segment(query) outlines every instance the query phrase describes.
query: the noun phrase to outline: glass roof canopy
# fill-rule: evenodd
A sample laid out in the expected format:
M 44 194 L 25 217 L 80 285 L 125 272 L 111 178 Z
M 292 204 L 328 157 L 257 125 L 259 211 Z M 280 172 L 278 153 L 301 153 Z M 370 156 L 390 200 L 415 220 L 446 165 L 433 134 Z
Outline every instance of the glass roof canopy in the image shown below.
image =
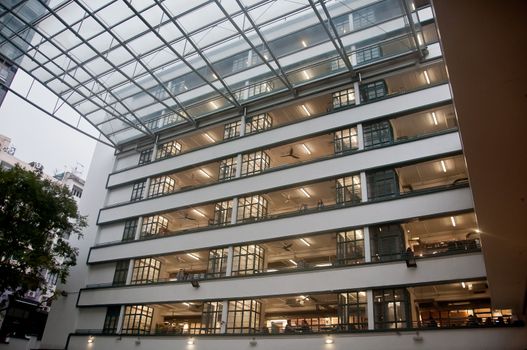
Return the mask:
M 382 42 L 392 42 L 403 47 L 405 52 L 421 52 L 415 8 L 406 0 L 194 0 L 190 1 L 144 0 L 127 1 L 123 0 L 5 0 L 0 5 L 0 53 L 10 61 L 53 92 L 94 126 L 115 146 L 146 136 L 153 136 L 161 130 L 177 125 L 196 125 L 200 118 L 222 110 L 239 109 L 250 102 L 282 92 L 293 92 L 295 88 L 331 75 L 354 72 L 361 64 L 360 55 Z

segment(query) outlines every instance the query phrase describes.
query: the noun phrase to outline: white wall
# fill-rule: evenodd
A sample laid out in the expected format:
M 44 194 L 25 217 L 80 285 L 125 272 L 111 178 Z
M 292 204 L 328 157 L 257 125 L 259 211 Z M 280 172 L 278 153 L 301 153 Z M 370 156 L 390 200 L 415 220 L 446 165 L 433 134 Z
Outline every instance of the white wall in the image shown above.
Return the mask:
M 120 241 L 122 240 L 124 228 L 124 222 L 115 223 L 106 225 L 105 224 L 104 228 L 99 230 L 98 236 L 95 243 L 102 243 Z
M 120 156 L 116 159 L 115 166 L 115 171 L 117 171 L 135 166 L 138 164 L 140 153 L 139 151 L 134 151 L 121 156 Z
M 86 282 L 87 285 L 92 284 L 101 284 L 112 283 L 113 279 L 115 273 L 116 263 L 105 263 L 103 264 L 99 264 L 91 266 L 88 270 L 88 274 Z
M 90 253 L 89 263 L 101 262 L 136 257 L 159 255 L 180 251 L 202 249 L 240 243 L 275 239 L 336 230 L 349 227 L 361 227 L 382 222 L 402 220 L 418 217 L 472 209 L 473 205 L 471 192 L 469 187 L 451 190 L 375 203 L 368 203 L 351 207 L 325 211 L 241 225 L 236 225 L 147 240 L 134 241 L 118 245 L 94 247 Z
M 228 278 L 200 281 L 200 287 L 196 289 L 189 283 L 174 283 L 82 290 L 79 300 L 79 306 L 121 304 L 133 304 L 180 301 L 245 298 L 324 292 L 349 289 L 368 289 L 385 286 L 408 285 L 423 283 L 432 283 L 437 281 L 462 280 L 485 277 L 485 269 L 481 252 L 468 254 L 421 259 L 417 260 L 417 268 L 408 268 L 405 262 L 395 262 L 361 265 L 283 274 L 270 274 L 240 278 Z
M 134 349 L 181 350 L 242 350 L 253 349 L 294 350 L 298 349 L 307 350 L 378 350 L 382 349 L 399 350 L 427 349 L 442 350 L 524 350 L 527 342 L 527 333 L 524 328 L 488 328 L 484 329 L 437 329 L 429 330 L 425 329 L 418 331 L 422 341 L 415 341 L 416 331 L 380 332 L 374 332 L 354 334 L 336 334 L 331 336 L 334 340 L 334 344 L 324 344 L 325 335 L 281 336 L 254 336 L 257 344 L 253 346 L 248 345 L 253 336 L 209 336 L 195 337 L 194 345 L 187 345 L 188 337 L 140 337 L 141 345 L 136 344 L 137 337 L 123 337 L 118 341 L 116 336 L 95 336 L 95 341 L 91 345 L 87 344 L 88 336 L 80 336 L 72 337 L 68 350 L 97 350 L 101 349 L 124 350 Z
M 132 191 L 132 185 L 125 185 L 117 188 L 114 188 L 108 191 L 107 205 L 111 205 L 121 203 L 130 202 Z M 143 193 L 147 194 L 147 190 L 146 188 L 143 192 Z

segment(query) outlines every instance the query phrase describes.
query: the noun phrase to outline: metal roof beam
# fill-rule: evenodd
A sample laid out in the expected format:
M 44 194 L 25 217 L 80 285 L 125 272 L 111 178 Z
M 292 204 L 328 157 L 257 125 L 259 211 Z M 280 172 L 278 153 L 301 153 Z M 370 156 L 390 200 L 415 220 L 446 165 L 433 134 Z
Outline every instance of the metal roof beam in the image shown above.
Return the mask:
M 419 55 L 419 57 L 422 61 L 424 59 L 424 55 L 420 45 L 416 28 L 415 24 L 412 17 L 411 11 L 406 0 L 400 0 L 402 6 L 406 16 L 408 18 L 408 22 L 411 30 L 413 39 Z

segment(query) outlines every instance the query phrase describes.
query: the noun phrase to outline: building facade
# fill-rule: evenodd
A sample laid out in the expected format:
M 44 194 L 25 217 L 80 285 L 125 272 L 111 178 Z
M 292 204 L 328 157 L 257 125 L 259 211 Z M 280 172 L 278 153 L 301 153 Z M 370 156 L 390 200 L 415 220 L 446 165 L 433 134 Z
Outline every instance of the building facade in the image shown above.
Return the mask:
M 73 271 L 63 297 L 56 301 L 41 346 L 47 349 L 128 349 L 135 346 L 163 349 L 243 349 L 250 347 L 285 349 L 376 349 L 388 346 L 393 349 L 522 348 L 527 340 L 521 323 L 522 311 L 494 304 L 489 288 L 474 205 L 447 74 L 431 4 L 427 1 L 366 0 L 288 5 L 275 9 L 266 1 L 242 5 L 236 11 L 218 1 L 190 5 L 170 18 L 167 5 L 151 6 L 168 16 L 160 21 L 188 31 L 185 40 L 164 47 L 155 58 L 167 61 L 132 84 L 116 85 L 111 92 L 141 123 L 118 128 L 131 122 L 106 114 L 109 104 L 91 114 L 93 122 L 109 140 L 118 144 L 117 151 L 98 145 L 80 207 L 82 214 L 89 215 L 90 230 L 79 244 L 81 263 Z M 132 39 L 112 34 L 115 41 L 142 65 Z M 149 27 L 148 10 L 128 7 L 135 19 Z M 160 28 L 148 34 L 163 46 L 171 36 Z M 120 75 L 127 76 L 126 67 L 104 58 Z M 105 28 L 109 32 L 128 22 L 124 19 Z M 234 38 L 222 32 L 227 27 L 238 30 Z M 179 66 L 160 53 L 178 57 Z M 224 15 L 215 22 L 212 11 Z M 250 22 L 251 30 L 246 30 L 242 20 Z M 75 103 L 82 108 L 81 95 Z M 192 23 L 202 17 L 203 24 Z

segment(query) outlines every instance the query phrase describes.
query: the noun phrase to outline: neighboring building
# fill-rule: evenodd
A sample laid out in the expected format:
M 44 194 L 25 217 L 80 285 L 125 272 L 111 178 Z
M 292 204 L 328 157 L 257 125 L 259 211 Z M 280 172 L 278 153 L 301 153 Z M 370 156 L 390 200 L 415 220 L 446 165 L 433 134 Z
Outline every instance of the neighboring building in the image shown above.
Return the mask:
M 54 175 L 54 179 L 60 182 L 66 186 L 70 191 L 75 198 L 78 204 L 82 195 L 83 189 L 86 181 L 80 178 L 81 172 L 80 173 L 76 167 L 71 171 L 67 171 Z
M 56 40 L 59 34 L 76 40 L 64 41 L 38 63 L 52 70 L 45 75 L 50 87 L 84 115 L 117 149 L 97 145 L 80 207 L 82 214 L 89 216 L 89 228 L 80 246 L 79 264 L 73 270 L 64 295 L 55 302 L 41 346 L 47 349 L 128 349 L 138 347 L 161 349 L 245 349 L 249 347 L 285 349 L 498 349 L 523 349 L 527 340 L 523 302 L 495 299 L 487 276 L 484 237 L 500 231 L 480 232 L 454 105 L 432 6 L 428 1 L 370 0 L 308 3 L 264 1 L 227 4 L 219 1 L 186 4 L 167 2 L 141 6 L 124 2 L 111 2 L 101 8 L 75 1 L 50 9 L 39 30 Z M 68 62 L 67 68 L 51 67 L 53 57 Z

